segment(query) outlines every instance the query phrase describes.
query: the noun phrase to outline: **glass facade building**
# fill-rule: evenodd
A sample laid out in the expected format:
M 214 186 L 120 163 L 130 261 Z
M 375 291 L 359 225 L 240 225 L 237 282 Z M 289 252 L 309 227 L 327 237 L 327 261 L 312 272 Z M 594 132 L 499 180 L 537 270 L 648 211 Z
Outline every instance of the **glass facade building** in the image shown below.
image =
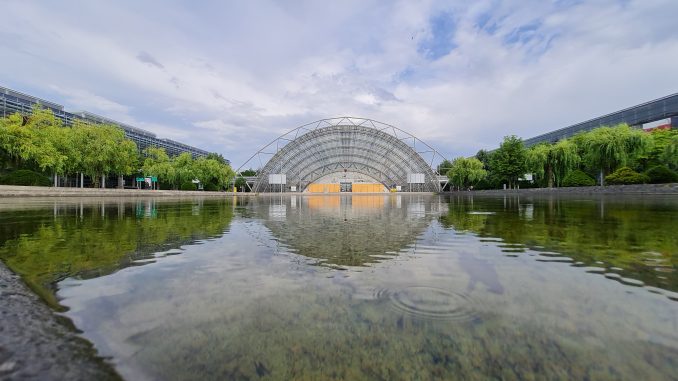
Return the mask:
M 633 127 L 640 128 L 645 124 L 663 119 L 669 119 L 672 128 L 678 127 L 678 94 L 673 94 L 668 96 L 618 111 L 596 118 L 524 140 L 525 146 L 529 147 L 543 142 L 552 143 L 572 136 L 580 132 L 587 131 L 604 126 L 613 126 L 618 124 L 625 123 Z
M 164 148 L 169 156 L 176 156 L 184 152 L 191 153 L 194 158 L 206 156 L 209 155 L 207 151 L 172 140 L 159 138 L 153 133 L 133 126 L 85 111 L 73 112 L 64 111 L 64 107 L 58 104 L 9 89 L 0 86 L 0 115 L 4 117 L 15 113 L 19 113 L 23 115 L 29 115 L 32 111 L 34 105 L 39 104 L 44 108 L 51 110 L 55 116 L 62 120 L 65 125 L 71 125 L 76 118 L 94 124 L 113 124 L 119 126 L 124 132 L 127 137 L 135 142 L 139 150 L 141 151 L 150 146 L 159 147 Z

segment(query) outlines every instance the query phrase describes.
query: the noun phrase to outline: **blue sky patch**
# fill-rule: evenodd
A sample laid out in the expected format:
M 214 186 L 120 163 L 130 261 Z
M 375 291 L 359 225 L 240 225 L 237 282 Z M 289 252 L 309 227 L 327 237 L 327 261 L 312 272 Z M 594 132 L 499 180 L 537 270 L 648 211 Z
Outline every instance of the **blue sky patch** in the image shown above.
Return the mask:
M 518 43 L 523 44 L 527 43 L 534 39 L 539 37 L 538 31 L 542 23 L 538 20 L 531 23 L 523 25 L 514 29 L 504 37 L 504 44 L 510 45 Z
M 454 41 L 454 37 L 456 29 L 456 22 L 452 14 L 448 12 L 444 12 L 432 17 L 430 21 L 430 36 L 419 43 L 418 52 L 430 60 L 436 60 L 447 55 L 458 46 Z
M 475 26 L 480 30 L 484 31 L 489 34 L 492 35 L 498 30 L 499 26 L 497 22 L 493 20 L 492 14 L 488 12 L 479 15 L 476 19 Z

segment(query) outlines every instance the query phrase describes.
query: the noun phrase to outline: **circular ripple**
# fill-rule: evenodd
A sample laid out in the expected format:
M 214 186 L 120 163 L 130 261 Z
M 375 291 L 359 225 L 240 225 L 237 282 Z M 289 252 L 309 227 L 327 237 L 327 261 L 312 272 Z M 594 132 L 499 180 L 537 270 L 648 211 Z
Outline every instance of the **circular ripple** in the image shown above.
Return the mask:
M 463 321 L 469 321 L 479 317 L 474 309 L 472 301 L 467 295 L 437 288 L 424 286 L 413 286 L 395 291 L 391 291 L 379 290 L 377 297 L 382 298 L 387 295 L 395 308 L 410 315 L 432 319 Z

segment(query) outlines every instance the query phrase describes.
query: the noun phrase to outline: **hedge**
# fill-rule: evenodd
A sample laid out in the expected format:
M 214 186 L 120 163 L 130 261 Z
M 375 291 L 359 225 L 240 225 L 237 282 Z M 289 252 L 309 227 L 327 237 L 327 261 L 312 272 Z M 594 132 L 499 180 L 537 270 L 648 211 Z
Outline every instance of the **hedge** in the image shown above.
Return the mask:
M 193 191 L 197 190 L 196 185 L 191 182 L 184 182 L 186 183 L 182 183 L 180 187 L 180 190 L 185 191 Z
M 596 185 L 596 180 L 584 172 L 580 170 L 575 170 L 568 173 L 565 177 L 562 182 L 562 187 L 571 187 L 592 186 Z
M 23 170 L 17 170 L 11 173 L 0 178 L 0 184 L 9 185 L 36 186 L 51 186 L 52 182 L 49 178 L 39 173 L 29 170 L 21 169 Z
M 644 173 L 649 177 L 649 182 L 654 184 L 663 183 L 669 183 L 678 182 L 678 173 L 670 169 L 664 165 L 658 165 L 649 169 Z

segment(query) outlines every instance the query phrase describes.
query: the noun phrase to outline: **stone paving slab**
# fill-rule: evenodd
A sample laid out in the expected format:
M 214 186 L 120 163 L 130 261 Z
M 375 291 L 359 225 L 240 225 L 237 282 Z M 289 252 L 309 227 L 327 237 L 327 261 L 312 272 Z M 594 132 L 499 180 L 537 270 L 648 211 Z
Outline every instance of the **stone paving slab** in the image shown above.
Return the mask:
M 120 380 L 113 367 L 97 356 L 95 350 L 89 342 L 78 336 L 74 328 L 69 325 L 70 321 L 56 314 L 36 295 L 25 285 L 21 279 L 0 262 L 0 380 Z

